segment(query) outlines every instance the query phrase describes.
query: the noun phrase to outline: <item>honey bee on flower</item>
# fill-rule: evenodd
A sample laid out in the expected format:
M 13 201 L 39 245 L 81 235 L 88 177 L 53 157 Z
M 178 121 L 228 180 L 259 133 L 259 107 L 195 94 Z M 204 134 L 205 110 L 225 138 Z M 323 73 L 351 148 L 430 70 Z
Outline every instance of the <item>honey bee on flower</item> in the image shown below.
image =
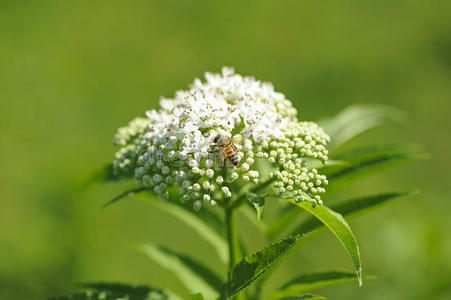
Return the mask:
M 275 192 L 281 194 L 289 194 L 303 201 L 302 194 L 307 193 L 314 201 L 321 203 L 320 194 L 324 193 L 327 179 L 314 168 L 309 168 L 306 162 L 313 159 L 324 163 L 328 159 L 325 145 L 330 139 L 316 123 L 297 120 L 297 111 L 282 93 L 276 92 L 272 84 L 236 74 L 232 68 L 223 68 L 221 74 L 205 73 L 206 83 L 196 78 L 187 90 L 177 91 L 172 99 L 160 98 L 160 109 L 147 111 L 146 116 L 134 119 L 126 126 L 119 129 L 114 140 L 120 148 L 113 163 L 115 174 L 120 175 L 134 175 L 138 185 L 152 190 L 163 198 L 167 198 L 170 187 L 177 187 L 181 202 L 186 203 L 190 202 L 196 210 L 208 203 L 214 206 L 223 199 L 233 197 L 236 185 L 257 184 L 262 180 L 261 176 L 271 176 Z M 220 163 L 215 163 L 215 159 L 219 158 Z M 261 161 L 267 164 L 256 163 Z
M 223 164 L 223 169 L 226 165 L 227 159 L 231 162 L 234 167 L 238 166 L 240 159 L 238 153 L 238 147 L 234 144 L 239 144 L 242 140 L 241 136 L 232 138 L 230 137 L 218 134 L 212 139 L 212 141 L 209 145 L 214 147 L 214 150 L 210 151 L 212 153 L 217 153 L 220 157 Z

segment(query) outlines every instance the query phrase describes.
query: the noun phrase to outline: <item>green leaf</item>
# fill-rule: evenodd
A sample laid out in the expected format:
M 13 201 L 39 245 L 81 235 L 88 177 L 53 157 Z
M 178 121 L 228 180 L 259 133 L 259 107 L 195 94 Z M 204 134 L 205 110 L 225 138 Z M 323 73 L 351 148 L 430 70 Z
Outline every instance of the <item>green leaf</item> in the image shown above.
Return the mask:
M 314 294 L 308 293 L 304 293 L 306 294 L 293 295 L 287 296 L 280 298 L 276 298 L 274 299 L 281 300 L 301 300 L 299 299 L 308 300 L 322 300 L 327 299 L 326 297 Z
M 80 286 L 96 291 L 105 291 L 121 297 L 129 296 L 134 297 L 140 297 L 145 299 L 150 292 L 156 293 L 161 295 L 165 294 L 163 290 L 148 286 L 140 285 L 141 286 L 135 285 L 131 285 L 116 283 L 85 283 Z
M 274 219 L 267 227 L 266 234 L 272 239 L 273 239 L 280 235 L 299 214 L 301 212 L 294 206 L 287 204 L 281 208 Z
M 53 300 L 67 300 L 71 299 L 80 300 L 102 299 L 113 300 L 119 299 L 138 300 L 149 300 L 153 299 L 155 300 L 159 299 L 164 300 L 180 300 L 181 298 L 173 293 L 172 292 L 145 285 L 133 285 L 114 283 L 86 283 L 80 285 L 83 287 L 88 289 L 86 291 L 68 295 L 49 298 Z
M 340 213 L 344 217 L 349 218 L 357 216 L 378 208 L 394 200 L 406 197 L 413 196 L 419 192 L 393 192 L 367 196 L 350 199 L 339 203 L 333 204 L 329 208 L 338 213 Z M 293 230 L 293 234 L 305 233 L 310 232 L 317 229 L 323 225 L 322 223 L 315 218 L 311 217 L 303 222 Z
M 114 173 L 114 171 L 113 164 L 108 164 L 100 169 L 94 173 L 89 181 L 89 182 L 94 183 L 101 183 L 107 181 L 113 181 L 118 180 L 118 178 Z
M 128 175 L 118 175 L 114 173 L 113 164 L 109 164 L 94 172 L 89 179 L 84 182 L 81 186 L 82 188 L 86 188 L 94 186 L 101 183 L 118 181 L 119 180 L 132 177 L 132 174 Z
M 346 221 L 341 214 L 337 213 L 323 205 L 314 205 L 309 201 L 304 201 L 297 203 L 294 199 L 290 198 L 288 201 L 297 206 L 307 211 L 320 221 L 338 238 L 353 260 L 360 286 L 362 285 L 361 274 L 361 265 L 359 248 L 355 237 Z M 305 192 L 303 197 L 310 198 Z
M 393 192 L 391 193 L 387 193 L 363 197 L 352 199 L 331 205 L 331 209 L 343 215 L 343 217 L 349 218 L 358 216 L 365 213 L 378 208 L 394 200 L 415 195 L 419 192 Z M 298 226 L 291 234 L 293 235 L 305 233 L 312 237 L 321 232 L 320 230 L 326 227 L 314 217 L 310 217 Z M 292 211 L 298 211 L 295 206 L 290 206 L 294 208 Z M 270 272 L 265 274 L 267 278 Z
M 191 206 L 183 205 L 173 197 L 168 200 L 152 199 L 149 204 L 171 215 L 187 225 L 196 232 L 215 249 L 216 252 L 221 261 L 226 264 L 228 261 L 228 248 L 225 239 L 225 232 L 222 219 L 215 214 L 210 210 L 204 208 L 195 212 Z
M 217 297 L 222 287 L 222 279 L 209 269 L 200 263 L 189 257 L 175 252 L 160 246 L 153 244 L 146 244 L 137 248 L 139 249 L 157 263 L 163 267 L 173 272 L 177 276 L 190 292 L 195 293 L 199 290 L 203 292 L 208 299 L 212 299 Z
M 349 163 L 345 161 L 341 160 L 329 159 L 325 164 L 323 163 L 319 165 L 313 167 L 319 169 L 334 167 L 344 167 L 349 165 Z
M 347 163 L 327 165 L 322 168 L 322 173 L 326 175 L 330 183 L 326 188 L 326 195 L 330 195 L 353 182 L 354 181 L 392 166 L 413 160 L 424 159 L 429 156 L 417 152 L 419 151 L 412 147 L 404 147 L 389 145 L 374 146 L 358 148 L 334 156 L 337 160 Z M 276 237 L 295 220 L 300 211 L 291 206 L 287 206 L 282 208 L 278 214 L 278 217 L 268 226 L 267 233 L 272 238 Z
M 374 147 L 366 147 L 348 152 L 335 157 L 336 158 L 347 161 L 349 165 L 340 166 L 326 167 L 322 169 L 322 173 L 326 175 L 329 182 L 329 184 L 326 189 L 328 195 L 348 185 L 357 179 L 361 179 L 365 176 L 399 164 L 408 161 L 424 159 L 429 157 L 425 154 L 413 152 L 405 148 L 389 146 L 376 146 Z
M 367 158 L 369 158 L 380 155 L 392 154 L 401 153 L 417 153 L 421 150 L 418 146 L 412 145 L 409 146 L 392 144 L 378 144 L 374 145 L 370 145 L 354 148 L 332 155 L 333 161 L 342 163 L 333 163 L 332 165 L 340 165 L 346 166 L 349 162 L 358 161 Z M 328 162 L 326 166 L 330 165 Z
M 204 298 L 202 294 L 201 293 L 197 293 L 195 294 L 191 294 L 189 299 L 192 300 L 204 300 Z
M 103 207 L 106 207 L 126 197 L 146 191 L 148 191 L 153 197 L 149 203 L 154 206 L 178 219 L 189 226 L 203 238 L 213 246 L 222 262 L 227 264 L 228 258 L 228 254 L 227 245 L 225 241 L 225 234 L 223 222 L 218 216 L 207 209 L 205 209 L 195 212 L 191 206 L 183 205 L 177 200 L 173 192 L 170 193 L 171 197 L 167 200 L 160 199 L 149 190 L 145 188 L 136 188 L 123 193 L 106 203 Z
M 248 192 L 247 194 L 246 192 L 246 197 L 250 204 L 252 204 L 256 211 L 257 215 L 257 219 L 260 220 L 262 215 L 265 203 L 265 199 L 266 193 L 257 194 L 257 193 Z
M 355 217 L 368 212 L 389 203 L 393 200 L 413 196 L 419 192 L 394 192 L 368 196 L 352 199 L 331 205 L 330 209 L 339 213 L 344 217 L 349 218 Z M 315 217 L 310 217 L 303 222 L 291 232 L 292 235 L 303 234 L 308 234 L 309 237 L 313 237 L 321 232 L 321 230 L 325 228 L 324 224 Z M 290 205 L 294 209 L 291 211 L 300 211 L 295 206 Z M 267 278 L 270 272 L 265 274 Z
M 319 124 L 331 138 L 331 141 L 328 146 L 329 149 L 337 148 L 361 133 L 378 126 L 388 121 L 402 121 L 404 118 L 404 113 L 396 109 L 381 105 L 353 105 L 348 107 L 336 115 L 335 117 L 324 120 L 318 122 Z
M 255 217 L 255 209 L 249 202 L 249 205 L 246 205 L 240 206 L 240 211 L 243 215 L 245 217 L 253 224 L 263 233 L 267 231 L 267 226 L 265 222 L 261 222 L 256 218 Z
M 269 300 L 282 299 L 291 295 L 304 293 L 305 292 L 322 287 L 340 283 L 347 282 L 357 281 L 358 279 L 354 272 L 342 271 L 327 271 L 323 272 L 320 272 L 303 274 L 292 280 L 281 287 L 277 290 L 269 294 L 264 300 Z M 375 279 L 375 276 L 362 276 L 366 280 L 371 279 Z
M 115 300 L 117 299 L 115 295 L 110 295 L 105 292 L 86 291 L 86 292 L 73 293 L 71 294 L 52 297 L 51 297 L 46 300 L 96 300 L 100 299 L 107 300 Z M 143 299 L 142 297 L 140 300 Z
M 132 195 L 148 190 L 147 188 L 141 187 L 142 188 L 137 188 L 129 190 L 128 190 L 117 196 L 103 205 L 102 208 L 105 208 L 115 203 L 120 200 Z
M 269 268 L 276 261 L 300 240 L 307 237 L 304 235 L 297 235 L 295 236 L 291 236 L 271 244 L 251 255 L 244 257 L 239 263 L 235 265 L 231 272 L 229 281 L 227 283 L 227 293 L 230 298 L 251 284 Z

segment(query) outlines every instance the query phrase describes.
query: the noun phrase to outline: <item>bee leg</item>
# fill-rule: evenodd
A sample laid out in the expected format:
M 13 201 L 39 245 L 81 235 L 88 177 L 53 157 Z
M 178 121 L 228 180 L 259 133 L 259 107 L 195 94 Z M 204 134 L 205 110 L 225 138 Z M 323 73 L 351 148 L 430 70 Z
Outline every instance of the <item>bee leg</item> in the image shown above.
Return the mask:
M 226 166 L 226 161 L 228 160 L 224 159 L 223 160 L 223 168 L 222 166 L 223 170 Z

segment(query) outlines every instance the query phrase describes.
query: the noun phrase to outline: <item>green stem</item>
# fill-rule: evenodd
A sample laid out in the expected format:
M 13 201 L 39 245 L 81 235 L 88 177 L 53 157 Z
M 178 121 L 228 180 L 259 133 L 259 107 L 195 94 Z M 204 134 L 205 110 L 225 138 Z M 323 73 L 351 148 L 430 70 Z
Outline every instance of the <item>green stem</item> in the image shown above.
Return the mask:
M 241 255 L 235 221 L 235 210 L 247 201 L 245 193 L 243 193 L 237 197 L 235 201 L 231 199 L 224 201 L 225 222 L 226 230 L 226 235 L 229 253 L 228 281 L 231 279 L 233 267 L 238 263 L 241 258 Z M 254 192 L 266 187 L 267 186 L 272 183 L 274 179 L 270 179 L 252 188 L 249 192 Z M 221 299 L 225 299 L 226 291 L 224 290 L 221 296 Z M 242 295 L 238 295 L 233 298 L 239 300 Z
M 230 278 L 232 269 L 238 261 L 239 257 L 238 246 L 238 241 L 235 223 L 235 219 L 234 210 L 229 207 L 225 207 L 225 215 L 226 231 L 227 239 L 229 250 L 229 265 L 228 276 L 230 280 Z
M 236 228 L 235 217 L 235 209 L 229 205 L 228 200 L 224 208 L 225 212 L 225 217 L 226 235 L 229 253 L 228 281 L 231 279 L 233 267 L 240 261 L 241 257 L 241 252 L 239 246 L 239 242 Z M 237 295 L 232 298 L 236 300 L 242 299 L 241 295 Z M 227 294 L 226 290 L 224 290 L 224 296 Z

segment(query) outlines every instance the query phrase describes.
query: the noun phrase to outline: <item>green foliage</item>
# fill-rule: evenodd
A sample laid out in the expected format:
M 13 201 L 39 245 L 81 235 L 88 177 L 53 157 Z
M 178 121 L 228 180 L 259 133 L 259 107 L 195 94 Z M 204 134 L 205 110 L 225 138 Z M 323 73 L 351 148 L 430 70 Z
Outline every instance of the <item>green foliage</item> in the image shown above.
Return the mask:
M 177 199 L 171 198 L 166 201 L 161 201 L 158 197 L 149 202 L 153 206 L 163 211 L 179 220 L 184 224 L 188 226 L 197 233 L 214 248 L 220 259 L 223 263 L 227 263 L 228 259 L 227 246 L 225 239 L 225 232 L 222 219 L 219 216 L 208 209 L 203 209 L 197 212 L 193 210 L 191 206 L 185 205 L 180 205 Z
M 171 292 L 149 286 L 139 285 L 139 286 L 115 283 L 89 283 L 81 285 L 87 290 L 84 292 L 80 292 L 68 295 L 49 298 L 48 300 L 115 300 L 119 299 L 136 300 L 181 300 L 180 297 Z
M 303 274 L 297 277 L 284 285 L 264 298 L 266 300 L 271 300 L 282 299 L 289 296 L 302 293 L 325 286 L 346 282 L 358 281 L 359 279 L 354 272 L 342 271 L 325 271 L 323 272 L 311 273 Z M 364 274 L 363 279 L 367 280 L 376 278 L 373 276 L 365 276 Z
M 339 240 L 345 248 L 351 257 L 354 263 L 360 287 L 362 284 L 361 272 L 362 270 L 361 265 L 359 248 L 355 237 L 346 221 L 342 215 L 322 205 L 312 205 L 310 201 L 297 202 L 293 199 L 287 199 L 296 206 L 300 207 L 308 212 L 323 223 Z M 303 196 L 308 197 L 308 194 Z
M 305 235 L 298 235 L 296 236 L 291 236 L 269 245 L 251 255 L 245 257 L 236 265 L 235 265 L 231 271 L 230 278 L 227 284 L 227 296 L 233 296 L 251 284 L 260 276 L 277 260 L 282 256 L 301 239 L 305 238 Z
M 428 158 L 427 155 L 419 153 L 414 149 L 410 149 L 405 147 L 395 146 L 379 145 L 377 146 L 365 147 L 348 151 L 335 156 L 336 160 L 342 162 L 338 164 L 327 165 L 322 168 L 324 173 L 327 175 L 329 181 L 326 196 L 343 188 L 350 184 L 354 181 L 362 179 L 366 176 L 376 173 L 390 167 L 409 161 Z M 299 210 L 294 209 L 292 206 L 287 206 L 280 209 L 277 218 L 267 227 L 267 232 L 270 237 L 274 238 L 281 234 L 288 225 L 293 222 L 299 214 Z
M 204 300 L 204 298 L 202 294 L 203 293 L 198 293 L 194 294 L 191 294 L 189 299 L 192 300 Z
M 347 142 L 358 135 L 366 131 L 382 124 L 388 121 L 402 121 L 404 118 L 404 113 L 391 107 L 379 105 L 352 105 L 347 108 L 332 118 L 319 121 L 324 130 L 328 133 L 331 138 L 328 148 L 332 149 L 340 146 Z
M 329 181 L 327 192 L 329 195 L 338 190 L 350 184 L 354 181 L 382 170 L 405 162 L 427 158 L 429 156 L 398 146 L 371 146 L 352 150 L 333 157 L 342 161 L 346 161 L 346 165 L 326 167 L 322 169 Z
M 76 293 L 67 295 L 59 296 L 48 298 L 48 300 L 96 300 L 100 299 L 111 300 L 117 300 L 116 295 L 112 294 L 104 293 L 106 292 L 86 291 L 88 292 L 80 293 Z M 146 298 L 142 298 L 140 299 L 144 299 Z
M 202 264 L 183 254 L 180 254 L 160 246 L 152 244 L 148 244 L 138 247 L 142 252 L 150 257 L 154 262 L 171 271 L 177 276 L 190 292 L 194 293 L 200 290 L 208 299 L 212 299 L 218 296 L 222 286 L 222 279 L 209 269 Z
M 349 218 L 353 217 L 369 212 L 382 206 L 394 200 L 415 195 L 418 192 L 393 192 L 389 193 L 386 193 L 374 195 L 355 198 L 344 201 L 331 205 L 330 208 L 334 211 L 338 213 L 342 214 L 343 217 Z M 306 220 L 296 227 L 292 234 L 296 233 L 311 232 L 319 228 L 323 224 L 315 218 L 311 217 Z
M 146 188 L 135 188 L 126 191 L 115 197 L 103 205 L 103 208 L 105 208 L 117 202 L 118 201 L 123 199 L 127 197 L 138 193 L 143 192 L 147 190 Z
M 86 182 L 84 182 L 82 186 L 86 188 L 87 187 L 93 186 L 106 182 L 111 182 L 118 181 L 126 177 L 122 176 L 118 176 L 114 173 L 113 164 L 109 164 L 101 168 L 90 177 Z M 130 176 L 128 177 L 131 177 L 131 173 Z
M 256 213 L 255 206 L 249 203 L 248 205 L 244 205 L 240 207 L 240 211 L 241 211 L 244 217 L 245 217 L 256 227 L 264 234 L 267 230 L 267 224 L 264 222 L 255 217 Z
M 272 222 L 267 226 L 266 230 L 266 234 L 270 239 L 274 239 L 278 236 L 292 223 L 295 218 L 299 215 L 300 211 L 295 207 L 291 205 L 284 205 L 278 212 L 276 216 Z
M 194 211 L 191 207 L 182 205 L 179 204 L 178 200 L 170 197 L 167 201 L 163 201 L 156 199 L 150 202 L 151 205 L 173 216 L 191 228 L 214 247 L 221 261 L 225 263 L 227 262 L 227 246 L 224 238 L 225 234 L 222 220 L 215 214 L 211 210 L 205 209 L 198 212 Z M 103 207 L 106 207 L 117 202 L 118 201 L 132 195 L 146 191 L 151 192 L 144 188 L 135 188 L 127 191 L 114 198 L 105 204 Z
M 222 299 L 242 296 L 242 291 L 257 282 L 252 293 L 246 294 L 252 298 L 269 300 L 286 299 L 326 299 L 321 296 L 308 293 L 312 290 L 321 287 L 345 282 L 358 281 L 361 287 L 363 279 L 374 279 L 370 276 L 362 276 L 360 253 L 356 238 L 344 217 L 351 218 L 368 212 L 400 198 L 411 196 L 413 192 L 394 192 L 358 197 L 326 206 L 316 204 L 308 193 L 301 192 L 305 200 L 300 202 L 294 198 L 286 197 L 282 198 L 290 204 L 281 208 L 273 221 L 267 225 L 262 219 L 262 213 L 268 197 L 265 191 L 273 181 L 269 180 L 243 193 L 225 206 L 226 216 L 224 220 L 213 211 L 205 208 L 199 211 L 194 211 L 191 206 L 181 205 L 171 189 L 168 200 L 162 200 L 152 197 L 150 205 L 176 218 L 195 231 L 215 249 L 221 261 L 226 264 L 231 256 L 235 258 L 231 261 L 227 280 L 223 280 L 212 270 L 188 256 L 154 244 L 147 244 L 137 247 L 161 266 L 173 272 L 191 293 L 190 299 Z M 290 249 L 302 244 L 327 228 L 335 235 L 353 260 L 356 272 L 332 271 L 302 274 L 265 296 L 260 295 L 262 284 L 270 275 L 275 266 L 283 260 Z M 306 162 L 308 167 L 319 168 L 327 177 L 329 181 L 327 196 L 366 176 L 401 163 L 426 157 L 415 149 L 396 146 L 379 145 L 354 149 L 337 154 L 332 153 L 330 162 L 323 166 L 313 159 Z M 396 110 L 380 106 L 353 106 L 323 123 L 333 140 L 332 148 L 337 148 L 354 137 L 388 120 L 400 120 L 402 114 Z M 236 234 L 233 212 L 240 207 L 245 216 L 266 235 L 268 240 L 274 239 L 292 225 L 302 210 L 311 215 L 295 226 L 290 235 L 266 246 L 250 255 L 246 255 L 244 243 Z M 134 297 L 138 300 L 145 296 L 151 299 L 150 295 L 156 299 L 176 299 L 176 296 L 167 291 L 146 287 L 132 287 L 124 285 L 88 284 L 88 293 L 73 294 L 74 299 L 95 299 L 86 297 Z M 108 206 L 133 194 L 147 195 L 145 187 L 126 191 L 104 205 Z M 107 167 L 93 177 L 92 183 L 114 180 L 111 169 Z M 245 255 L 238 263 L 240 252 Z
M 248 192 L 247 194 L 246 192 L 246 197 L 250 204 L 255 208 L 257 214 L 257 218 L 259 221 L 262 215 L 265 204 L 265 201 L 266 193 L 263 193 L 259 194 Z
M 308 293 L 304 293 L 306 294 L 302 294 L 287 296 L 285 296 L 281 298 L 275 298 L 278 300 L 296 300 L 300 299 L 309 300 L 321 300 L 326 299 L 328 298 L 319 295 Z

